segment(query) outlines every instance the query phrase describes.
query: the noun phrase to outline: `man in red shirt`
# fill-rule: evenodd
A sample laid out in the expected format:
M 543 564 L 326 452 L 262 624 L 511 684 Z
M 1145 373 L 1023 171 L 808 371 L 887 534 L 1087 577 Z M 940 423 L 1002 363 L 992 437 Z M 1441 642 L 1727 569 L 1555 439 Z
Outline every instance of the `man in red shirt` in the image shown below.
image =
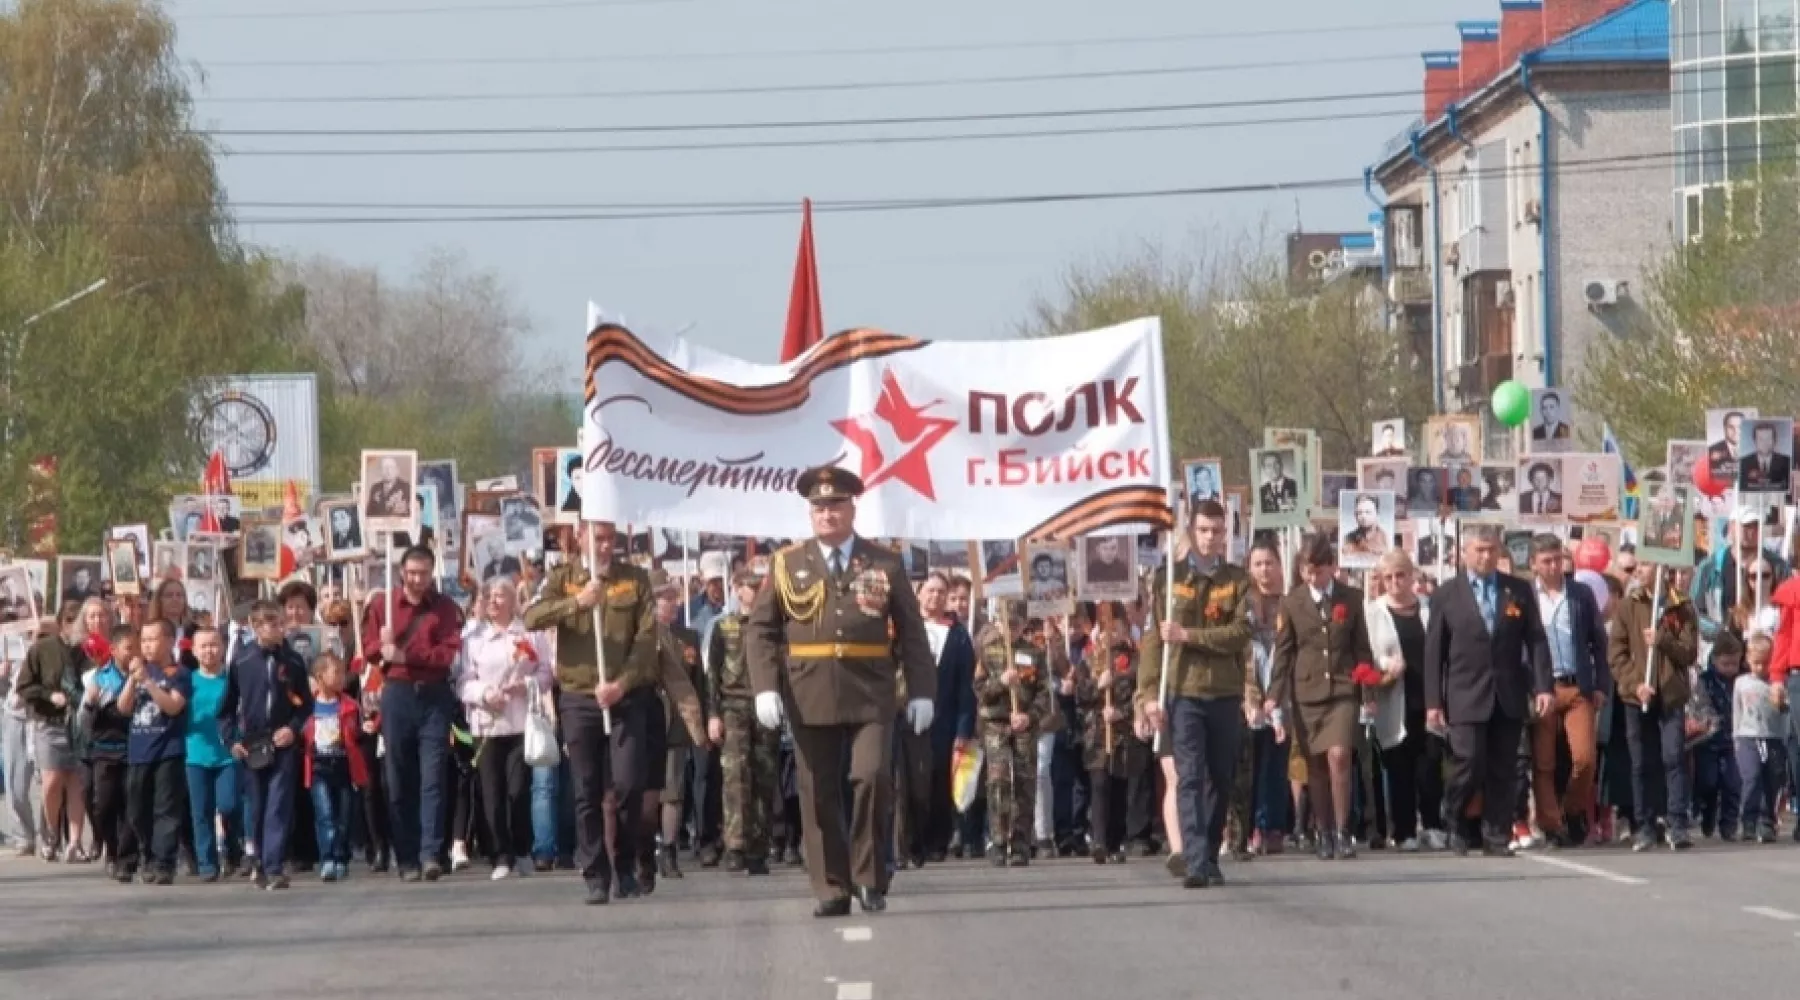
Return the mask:
M 374 599 L 368 606 L 362 631 L 364 658 L 383 673 L 380 713 L 393 852 L 402 881 L 435 880 L 443 874 L 440 856 L 444 842 L 444 778 L 449 729 L 456 703 L 450 682 L 450 671 L 461 649 L 462 613 L 434 584 L 435 557 L 430 550 L 415 546 L 406 550 L 400 560 L 401 589 L 393 601 L 393 622 L 387 621 L 387 601 Z

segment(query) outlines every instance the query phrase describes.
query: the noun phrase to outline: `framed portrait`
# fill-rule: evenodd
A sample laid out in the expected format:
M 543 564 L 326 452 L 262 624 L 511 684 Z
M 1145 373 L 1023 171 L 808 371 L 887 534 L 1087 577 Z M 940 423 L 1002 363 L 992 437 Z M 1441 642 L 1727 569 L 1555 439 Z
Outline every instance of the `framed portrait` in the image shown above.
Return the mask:
M 105 543 L 105 555 L 114 594 L 120 596 L 139 596 L 142 592 L 142 577 L 136 539 L 129 534 L 122 537 L 108 538 Z
M 1693 485 L 1693 472 L 1696 462 L 1701 461 L 1707 454 L 1708 446 L 1705 440 L 1671 440 L 1666 443 L 1665 460 L 1665 470 L 1671 485 L 1679 487 L 1689 487 Z
M 1223 489 L 1222 461 L 1217 458 L 1196 458 L 1185 460 L 1182 464 L 1182 487 L 1184 496 L 1189 504 L 1205 499 L 1219 499 Z
M 1464 463 L 1446 466 L 1443 472 L 1445 505 L 1456 513 L 1473 514 L 1480 512 L 1484 493 L 1480 467 Z
M 1444 505 L 1445 492 L 1443 468 L 1429 467 L 1407 468 L 1406 507 L 1411 516 L 1437 516 Z
M 343 500 L 325 504 L 322 512 L 324 537 L 328 561 L 340 563 L 363 558 L 368 552 L 362 525 L 360 506 L 353 500 Z
M 159 540 L 153 543 L 152 578 L 158 581 L 166 579 L 184 580 L 187 568 L 184 547 L 180 542 Z
M 191 583 L 211 584 L 217 582 L 219 573 L 220 551 L 218 547 L 200 542 L 192 542 L 183 547 L 187 581 Z
M 1517 509 L 1518 497 L 1518 485 L 1517 470 L 1513 465 L 1491 463 L 1480 466 L 1482 495 L 1479 509 L 1483 514 L 1504 515 Z
M 1792 491 L 1793 419 L 1758 417 L 1744 420 L 1741 430 L 1744 446 L 1739 463 L 1737 487 L 1742 495 L 1759 494 L 1789 495 Z
M 54 597 L 54 593 L 50 588 L 50 563 L 48 559 L 28 558 L 11 560 L 10 565 L 23 567 L 26 572 L 35 607 L 40 615 L 48 615 L 53 610 L 49 599 Z
M 1411 519 L 1407 523 L 1412 530 L 1413 544 L 1412 552 L 1415 563 L 1422 573 L 1429 573 L 1435 577 L 1440 567 L 1440 561 L 1445 550 L 1443 546 L 1444 538 L 1443 522 L 1436 517 Z
M 1264 448 L 1295 448 L 1297 453 L 1297 468 L 1292 472 L 1299 485 L 1301 510 L 1306 510 L 1318 504 L 1319 484 L 1316 477 L 1320 469 L 1321 442 L 1315 430 L 1295 428 L 1264 428 Z M 1256 466 L 1252 465 L 1252 475 L 1256 476 Z
M 1480 465 L 1482 455 L 1482 429 L 1480 416 L 1475 414 L 1453 414 L 1432 417 L 1427 422 L 1426 465 L 1442 467 L 1451 464 Z
M 1085 535 L 1075 541 L 1080 558 L 1077 579 L 1079 596 L 1085 600 L 1111 600 L 1130 601 L 1139 594 L 1136 559 L 1136 534 Z
M 1051 541 L 1027 542 L 1025 556 L 1027 564 L 1025 590 L 1028 617 L 1044 617 L 1069 614 L 1073 609 L 1073 595 L 1069 562 L 1070 551 L 1065 543 Z
M 505 549 L 508 554 L 517 556 L 542 548 L 543 525 L 541 512 L 534 498 L 522 494 L 501 500 L 501 515 L 505 541 Z
M 1641 498 L 1638 526 L 1638 556 L 1641 561 L 1676 567 L 1692 567 L 1694 563 L 1695 533 L 1691 488 L 1665 485 Z
M 1300 448 L 1288 446 L 1252 449 L 1249 454 L 1249 463 L 1255 477 L 1255 505 L 1253 509 L 1253 526 L 1257 528 L 1303 526 L 1309 521 L 1304 499 L 1306 494 L 1301 483 L 1303 456 Z
M 542 511 L 555 511 L 559 498 L 557 494 L 558 478 L 557 457 L 559 448 L 532 448 L 531 459 L 532 489 L 531 494 Z
M 1541 532 L 1526 528 L 1508 528 L 1503 531 L 1502 538 L 1503 542 L 1502 555 L 1510 561 L 1514 575 L 1525 575 L 1530 573 L 1531 548 L 1533 540 Z
M 197 615 L 218 616 L 218 596 L 222 589 L 216 581 L 196 581 L 189 579 L 184 585 L 189 608 Z
M 1225 506 L 1227 513 L 1227 559 L 1236 564 L 1243 565 L 1247 559 L 1251 533 L 1247 512 L 1248 506 L 1248 489 L 1239 486 L 1227 488 L 1225 495 Z
M 1356 478 L 1358 488 L 1389 491 L 1401 495 L 1406 495 L 1410 463 L 1405 457 L 1397 458 L 1362 458 L 1357 460 Z M 1404 518 L 1406 505 L 1402 504 L 1399 513 Z
M 423 484 L 416 487 L 416 498 L 419 514 L 417 538 L 408 540 L 437 552 L 443 552 L 445 548 L 445 539 L 440 529 L 440 507 L 437 497 L 437 486 L 433 484 Z
M 1735 486 L 1743 455 L 1747 448 L 1743 425 L 1758 418 L 1760 412 L 1754 407 L 1727 407 L 1707 410 L 1705 423 L 1708 460 L 1715 478 Z
M 1340 495 L 1347 490 L 1354 490 L 1358 488 L 1358 478 L 1356 473 L 1340 471 L 1324 471 L 1319 474 L 1320 492 L 1319 509 L 1334 512 L 1338 511 L 1340 504 Z
M 929 568 L 968 576 L 970 569 L 970 546 L 967 542 L 933 540 L 927 543 Z
M 102 597 L 102 583 L 105 577 L 103 557 L 71 555 L 57 557 L 57 577 L 58 609 L 62 602 L 72 601 L 79 603 L 91 597 Z
M 1013 540 L 985 540 L 980 543 L 982 579 L 981 595 L 999 598 L 1016 598 L 1022 595 L 1022 585 L 1018 544 Z
M 1405 420 L 1398 418 L 1377 421 L 1372 425 L 1369 455 L 1377 459 L 1405 459 L 1411 455 L 1407 447 Z
M 152 537 L 147 523 L 112 526 L 109 530 L 109 538 L 131 538 L 134 542 L 138 559 L 138 569 L 140 579 L 150 573 L 151 547 Z
M 416 497 L 417 453 L 409 450 L 366 450 L 361 453 L 361 477 L 362 525 L 365 531 L 414 532 L 417 520 Z
M 1564 490 L 1563 461 L 1560 456 L 1524 456 L 1519 461 L 1518 479 L 1520 486 L 1517 512 L 1522 523 L 1545 526 L 1564 522 Z
M 459 524 L 459 502 L 461 495 L 456 460 L 433 460 L 418 463 L 417 486 L 434 488 L 437 505 L 436 519 L 432 522 L 434 526 L 443 529 Z M 441 540 L 449 545 L 448 537 Z
M 1386 491 L 1346 490 L 1340 496 L 1336 529 L 1340 565 L 1354 569 L 1371 569 L 1394 544 L 1396 517 L 1396 494 Z
M 1531 407 L 1528 422 L 1527 452 L 1534 454 L 1559 454 L 1577 450 L 1574 429 L 1574 410 L 1570 395 L 1565 389 L 1551 387 L 1530 390 Z
M 289 646 L 305 663 L 309 672 L 318 656 L 325 651 L 325 630 L 322 626 L 308 625 L 288 629 L 286 638 Z
M 282 529 L 278 521 L 262 518 L 246 518 L 243 524 L 238 552 L 239 556 L 239 580 L 280 580 Z
M 580 522 L 582 507 L 581 480 L 584 474 L 582 467 L 583 460 L 580 448 L 557 448 L 555 502 L 549 509 L 554 512 L 554 522 L 560 524 L 575 524 Z
M 287 551 L 296 570 L 305 570 L 314 564 L 319 546 L 319 521 L 303 516 L 283 520 L 281 533 L 282 545 Z
M 464 514 L 464 568 L 471 578 L 479 584 L 499 575 L 519 572 L 518 558 L 508 555 L 502 517 L 499 513 L 471 513 Z
M 34 598 L 33 590 L 26 567 L 13 562 L 0 568 L 0 634 L 34 635 L 42 608 Z
M 1164 546 L 1164 532 L 1160 531 L 1141 532 L 1137 537 L 1137 560 L 1140 567 L 1148 568 L 1165 565 Z

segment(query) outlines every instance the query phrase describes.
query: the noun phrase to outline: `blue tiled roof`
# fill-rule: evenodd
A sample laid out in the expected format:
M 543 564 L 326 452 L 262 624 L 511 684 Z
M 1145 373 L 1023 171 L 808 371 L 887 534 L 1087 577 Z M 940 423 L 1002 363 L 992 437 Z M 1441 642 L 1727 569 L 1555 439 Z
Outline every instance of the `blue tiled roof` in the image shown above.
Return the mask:
M 1669 0 L 1636 0 L 1610 14 L 1563 37 L 1527 56 L 1527 61 L 1537 63 L 1616 62 L 1668 62 L 1670 55 Z

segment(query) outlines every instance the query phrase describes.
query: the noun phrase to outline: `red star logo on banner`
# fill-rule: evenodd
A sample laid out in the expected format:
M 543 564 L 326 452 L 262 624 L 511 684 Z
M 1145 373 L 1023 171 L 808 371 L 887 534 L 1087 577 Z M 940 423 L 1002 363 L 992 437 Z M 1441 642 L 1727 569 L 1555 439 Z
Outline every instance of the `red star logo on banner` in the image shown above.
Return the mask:
M 862 454 L 859 475 L 870 490 L 891 479 L 904 483 L 925 498 L 935 501 L 935 492 L 927 459 L 929 452 L 958 425 L 955 419 L 926 415 L 926 411 L 941 404 L 941 399 L 915 406 L 905 395 L 892 371 L 884 371 L 881 394 L 871 413 L 829 423 Z M 891 462 L 884 462 L 886 455 L 881 445 L 883 436 L 898 441 L 899 453 Z

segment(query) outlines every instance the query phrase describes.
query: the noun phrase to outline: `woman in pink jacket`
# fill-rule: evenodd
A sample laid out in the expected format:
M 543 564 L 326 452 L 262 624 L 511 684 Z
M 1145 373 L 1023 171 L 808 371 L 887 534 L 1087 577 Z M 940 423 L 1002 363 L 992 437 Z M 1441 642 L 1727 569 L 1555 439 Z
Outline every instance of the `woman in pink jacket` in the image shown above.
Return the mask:
M 549 706 L 554 672 L 542 634 L 526 632 L 519 615 L 516 582 L 504 575 L 486 582 L 474 619 L 465 627 L 459 685 L 472 735 L 482 741 L 477 758 L 477 771 L 494 864 L 493 880 L 529 873 L 532 830 L 530 819 L 531 772 L 524 759 L 524 732 L 532 681 L 543 705 Z

